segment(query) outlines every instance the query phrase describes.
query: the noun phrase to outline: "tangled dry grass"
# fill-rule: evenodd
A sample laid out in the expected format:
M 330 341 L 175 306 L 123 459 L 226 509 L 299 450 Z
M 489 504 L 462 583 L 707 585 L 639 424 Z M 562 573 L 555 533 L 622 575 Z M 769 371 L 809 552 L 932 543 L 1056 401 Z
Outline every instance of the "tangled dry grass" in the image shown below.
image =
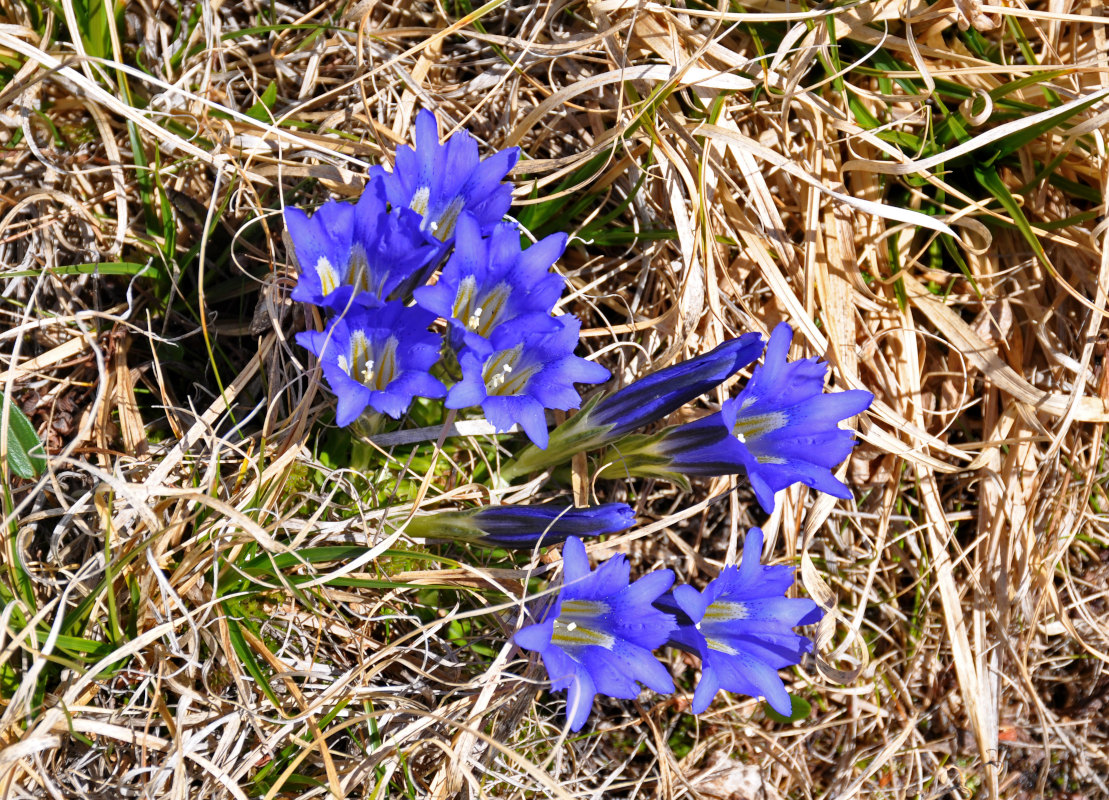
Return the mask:
M 338 797 L 1067 798 L 1108 796 L 1109 537 L 1103 444 L 1109 414 L 1105 351 L 1108 23 L 1100 2 L 841 2 L 812 7 L 773 0 L 504 2 L 200 3 L 0 0 L 0 262 L 4 394 L 31 419 L 51 456 L 42 478 L 22 480 L 5 464 L 0 630 L 0 789 L 5 797 Z M 440 419 L 411 419 L 420 435 L 353 442 L 323 422 L 331 403 L 291 334 L 311 322 L 286 299 L 294 278 L 280 234 L 280 208 L 358 194 L 368 165 L 390 158 L 419 108 L 433 108 L 447 129 L 469 128 L 488 150 L 521 145 L 516 215 L 536 235 L 567 229 L 577 237 L 560 266 L 571 288 L 561 306 L 585 320 L 585 346 L 624 379 L 786 318 L 798 329 L 797 352 L 829 359 L 837 387 L 865 387 L 877 396 L 846 474 L 857 501 L 833 503 L 794 490 L 766 521 L 743 488 L 723 479 L 687 492 L 659 484 L 591 485 L 585 462 L 576 464 L 575 492 L 635 503 L 641 526 L 594 549 L 628 552 L 637 571 L 665 565 L 697 583 L 735 556 L 742 531 L 761 523 L 778 560 L 799 564 L 804 590 L 832 611 L 818 632 L 819 659 L 785 677 L 814 711 L 791 726 L 770 721 L 756 700 L 722 697 L 699 719 L 678 699 L 603 702 L 585 736 L 567 738 L 539 670 L 505 642 L 528 579 L 551 565 L 410 543 L 384 519 L 481 497 L 473 473 L 517 442 L 446 434 Z M 954 227 L 959 239 L 905 221 L 905 209 Z

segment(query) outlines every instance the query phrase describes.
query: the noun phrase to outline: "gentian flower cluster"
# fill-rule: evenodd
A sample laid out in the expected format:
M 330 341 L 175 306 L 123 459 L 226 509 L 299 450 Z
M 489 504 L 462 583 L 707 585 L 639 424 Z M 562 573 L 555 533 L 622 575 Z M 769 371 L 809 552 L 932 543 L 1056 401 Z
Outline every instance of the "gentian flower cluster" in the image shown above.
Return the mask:
M 607 369 L 575 355 L 580 324 L 575 318 L 551 314 L 564 286 L 561 278 L 549 270 L 565 249 L 566 235 L 554 235 L 523 249 L 518 225 L 502 221 L 511 201 L 511 186 L 503 180 L 520 155 L 515 147 L 480 160 L 476 141 L 464 131 L 440 144 L 434 115 L 424 110 L 416 119 L 416 147 L 400 146 L 392 172 L 376 166 L 358 203 L 328 202 L 310 217 L 295 207 L 285 210 L 286 225 L 300 276 L 293 299 L 320 307 L 329 319 L 324 330 L 299 333 L 296 340 L 320 359 L 326 380 L 338 399 L 336 422 L 347 427 L 368 411 L 400 419 L 415 397 L 443 399 L 446 409 L 480 407 L 498 432 L 518 424 L 538 447 L 547 446 L 546 411 L 576 409 L 582 402 L 574 383 L 599 383 L 609 378 Z M 444 320 L 446 335 L 430 331 L 438 319 Z M 441 266 L 437 282 L 428 283 Z
M 540 653 L 554 691 L 568 689 L 566 714 L 570 729 L 577 732 L 585 723 L 595 694 L 622 699 L 637 698 L 641 684 L 659 693 L 674 692 L 672 677 L 652 651 L 666 644 L 689 652 L 701 658 L 701 676 L 693 696 L 692 712 L 703 713 L 720 689 L 764 698 L 775 711 L 789 717 L 793 705 L 777 670 L 800 663 L 802 656 L 813 649 L 811 640 L 792 629 L 819 621 L 823 612 L 810 600 L 783 597 L 793 581 L 793 568 L 760 564 L 763 535 L 757 527 L 746 535 L 740 567 L 729 566 L 701 592 L 686 584 L 671 589 L 675 577 L 669 569 L 654 571 L 629 584 L 629 568 L 625 556 L 616 555 L 591 572 L 582 542 L 570 537 L 563 548 L 563 584 L 554 601 L 541 614 L 541 622 L 521 628 L 513 638 L 518 647 Z
M 816 359 L 787 360 L 793 330 L 783 322 L 766 342 L 754 332 L 731 339 L 703 355 L 659 369 L 621 389 L 596 395 L 564 423 L 549 432 L 545 413 L 582 407 L 576 384 L 604 383 L 609 371 L 574 354 L 581 327 L 576 317 L 553 314 L 564 284 L 552 268 L 567 246 L 566 234 L 554 234 L 524 247 L 518 225 L 505 219 L 513 188 L 504 180 L 520 156 L 515 147 L 481 158 L 475 138 L 462 131 L 440 143 L 435 117 L 423 110 L 415 121 L 415 147 L 399 146 L 392 170 L 375 166 L 357 203 L 327 202 L 310 216 L 296 208 L 285 209 L 288 243 L 300 274 L 292 299 L 317 307 L 326 321 L 324 329 L 297 333 L 297 341 L 318 358 L 324 377 L 337 398 L 336 422 L 347 427 L 368 414 L 400 419 L 417 397 L 440 401 L 447 410 L 479 408 L 498 433 L 519 425 L 532 444 L 493 476 L 505 485 L 524 475 L 565 466 L 578 453 L 597 451 L 595 478 L 653 477 L 687 485 L 691 478 L 744 474 L 765 512 L 772 512 L 777 492 L 798 482 L 843 499 L 852 495 L 832 473 L 854 446 L 853 434 L 838 424 L 867 409 L 874 397 L 866 391 L 823 392 L 827 366 Z M 765 698 L 774 710 L 789 716 L 792 705 L 778 671 L 798 663 L 814 645 L 793 628 L 817 622 L 823 612 L 810 600 L 783 597 L 793 582 L 792 568 L 760 564 L 763 535 L 756 527 L 745 538 L 741 565 L 727 567 L 702 590 L 675 584 L 671 570 L 656 570 L 632 582 L 628 560 L 620 554 L 591 570 L 582 538 L 621 532 L 635 524 L 635 512 L 623 502 L 580 508 L 555 502 L 541 505 L 501 505 L 409 515 L 396 527 L 413 537 L 508 549 L 530 549 L 564 542 L 561 589 L 513 636 L 517 646 L 540 654 L 554 690 L 567 690 L 567 719 L 574 732 L 584 726 L 596 695 L 632 700 L 644 686 L 662 694 L 675 691 L 670 672 L 654 653 L 661 647 L 676 647 L 701 659 L 701 674 L 691 702 L 694 713 L 704 712 L 720 689 Z M 748 381 L 715 412 L 693 422 L 643 432 L 680 408 L 724 384 L 763 355 Z

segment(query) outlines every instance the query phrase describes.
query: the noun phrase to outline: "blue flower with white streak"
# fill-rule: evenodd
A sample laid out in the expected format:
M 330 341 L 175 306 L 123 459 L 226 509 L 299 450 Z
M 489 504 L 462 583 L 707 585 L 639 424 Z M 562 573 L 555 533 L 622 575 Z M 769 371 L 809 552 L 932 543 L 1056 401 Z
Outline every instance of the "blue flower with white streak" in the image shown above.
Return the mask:
M 356 204 L 329 202 L 320 207 L 310 218 L 298 208 L 285 209 L 285 220 L 300 271 L 298 283 L 291 295 L 292 299 L 321 306 L 340 313 L 353 306 L 370 308 L 380 306 L 406 284 L 426 278 L 426 272 L 439 262 L 443 249 L 442 243 L 421 231 L 421 216 L 403 207 L 388 211 L 383 179 L 371 180 Z
M 510 325 L 534 332 L 559 331 L 560 325 L 549 313 L 564 288 L 563 278 L 550 272 L 551 267 L 564 251 L 567 239 L 566 234 L 554 234 L 521 251 L 519 228 L 513 223 L 497 223 L 489 237 L 483 236 L 480 225 L 472 215 L 464 211 L 457 224 L 454 252 L 447 261 L 436 284 L 416 289 L 414 295 L 417 304 L 447 320 L 452 329 L 452 342 L 458 350 L 465 346 L 479 353 L 488 354 L 491 350 L 491 338 L 503 326 Z
M 736 397 L 723 403 L 719 420 L 738 444 L 737 454 L 760 504 L 768 513 L 773 512 L 775 492 L 798 482 L 841 499 L 851 499 L 851 490 L 830 472 L 847 457 L 855 444 L 853 431 L 838 428 L 838 423 L 864 411 L 873 402 L 873 394 L 863 390 L 823 393 L 827 365 L 814 357 L 790 362 L 787 357 L 793 331 L 787 323 L 781 323 L 773 330 L 762 364 L 754 369 L 751 378 Z
M 563 547 L 563 585 L 554 603 L 548 609 L 542 622 L 522 628 L 512 637 L 519 647 L 540 653 L 550 678 L 552 691 L 568 690 L 566 712 L 571 731 L 579 731 L 587 720 L 596 693 L 622 699 L 634 699 L 640 694 L 639 682 L 661 694 L 675 691 L 669 672 L 651 652 L 666 642 L 676 625 L 674 617 L 651 606 L 674 583 L 671 570 L 654 571 L 629 584 L 629 565 L 624 555 L 616 555 L 591 571 L 582 541 L 570 537 Z
M 760 529 L 752 528 L 745 538 L 740 567 L 728 566 L 701 592 L 688 585 L 679 586 L 656 602 L 656 608 L 676 614 L 678 628 L 670 636 L 670 644 L 700 656 L 703 672 L 694 692 L 692 711 L 698 714 L 706 711 L 719 690 L 765 698 L 773 709 L 784 716 L 790 716 L 792 704 L 778 670 L 799 663 L 803 655 L 814 649 L 811 640 L 793 631 L 793 627 L 818 622 L 824 614 L 810 599 L 791 599 L 783 596 L 793 582 L 793 569 L 785 566 L 765 566 L 760 563 L 763 535 Z
M 534 333 L 519 326 L 502 326 L 493 332 L 489 356 L 467 348 L 458 355 L 463 378 L 450 389 L 445 402 L 446 408 L 459 409 L 480 405 L 488 420 L 499 433 L 518 423 L 536 447 L 545 448 L 549 440 L 544 409 L 568 410 L 580 406 L 581 399 L 574 387 L 575 383 L 601 383 L 610 376 L 604 367 L 572 354 L 578 342 L 580 322 L 572 316 L 553 317 L 560 329 L 550 333 Z
M 367 407 L 394 418 L 402 417 L 414 397 L 443 398 L 447 389 L 428 372 L 439 358 L 441 338 L 427 329 L 435 317 L 430 312 L 395 301 L 373 310 L 353 309 L 344 316 L 333 319 L 323 331 L 308 331 L 297 334 L 297 341 L 320 359 L 324 375 L 338 401 L 336 419 L 338 424 L 345 427 L 355 421 Z
M 813 358 L 789 362 L 785 359 L 793 331 L 784 323 L 774 329 L 763 360 L 738 396 L 723 403 L 721 411 L 690 423 L 665 429 L 658 434 L 625 438 L 605 454 L 602 477 L 655 477 L 686 485 L 691 478 L 745 473 L 762 508 L 771 514 L 776 492 L 798 482 L 842 499 L 851 498 L 850 490 L 830 472 L 847 457 L 854 445 L 853 431 L 838 428 L 838 423 L 867 409 L 874 395 L 860 390 L 824 394 L 823 387 L 827 366 Z
M 480 160 L 477 141 L 467 131 L 458 131 L 440 145 L 436 118 L 430 111 L 422 110 L 415 120 L 415 149 L 403 145 L 397 148 L 395 164 L 391 173 L 378 166 L 370 174 L 384 177 L 388 201 L 395 208 L 408 208 L 421 215 L 423 229 L 445 243 L 452 238 L 461 212 L 466 211 L 475 217 L 484 232 L 489 232 L 506 214 L 511 203 L 511 186 L 501 182 L 519 158 L 519 149 L 514 147 L 495 153 L 484 160 Z

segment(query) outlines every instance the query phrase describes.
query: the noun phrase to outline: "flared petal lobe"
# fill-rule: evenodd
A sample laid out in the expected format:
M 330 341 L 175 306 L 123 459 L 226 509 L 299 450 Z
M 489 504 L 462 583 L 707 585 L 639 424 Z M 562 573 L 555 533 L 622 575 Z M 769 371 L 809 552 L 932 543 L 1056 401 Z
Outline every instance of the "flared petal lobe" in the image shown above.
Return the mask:
M 403 291 L 411 282 L 426 278 L 426 271 L 437 264 L 443 252 L 443 244 L 420 229 L 422 217 L 406 208 L 388 210 L 383 180 L 379 177 L 371 180 L 355 205 L 331 201 L 324 204 L 309 219 L 300 209 L 286 209 L 285 220 L 300 272 L 298 283 L 291 296 L 294 300 L 314 304 L 339 315 L 354 307 L 376 308 Z
M 537 333 L 514 326 L 502 326 L 493 332 L 488 354 L 465 347 L 459 357 L 463 378 L 449 390 L 445 404 L 447 408 L 460 409 L 480 404 L 489 422 L 500 432 L 518 423 L 534 444 L 541 448 L 546 447 L 548 436 L 544 409 L 568 410 L 580 405 L 580 397 L 574 387 L 574 383 L 601 383 L 610 374 L 603 367 L 572 354 L 578 342 L 579 321 L 570 315 L 552 318 L 559 328 L 550 333 Z
M 415 289 L 414 296 L 417 304 L 447 320 L 451 329 L 451 344 L 458 350 L 466 347 L 482 355 L 488 355 L 492 349 L 491 339 L 503 328 L 512 327 L 536 333 L 551 333 L 560 330 L 560 325 L 549 313 L 563 290 L 563 279 L 549 270 L 566 247 L 565 234 L 556 234 L 540 241 L 525 250 L 521 249 L 519 228 L 513 223 L 501 223 L 495 226 L 491 236 L 483 236 L 479 222 L 467 212 L 462 212 L 456 229 L 455 248 L 434 285 Z
M 721 420 L 740 447 L 740 459 L 760 503 L 768 513 L 773 511 L 775 493 L 797 482 L 840 498 L 851 498 L 850 489 L 832 475 L 831 470 L 847 456 L 854 442 L 852 432 L 839 429 L 838 423 L 864 411 L 874 401 L 871 392 L 854 390 L 825 394 L 822 389 L 828 366 L 814 358 L 788 362 L 787 355 L 793 329 L 783 322 L 772 333 L 763 363 L 754 370 L 751 378 L 738 396 L 722 404 Z

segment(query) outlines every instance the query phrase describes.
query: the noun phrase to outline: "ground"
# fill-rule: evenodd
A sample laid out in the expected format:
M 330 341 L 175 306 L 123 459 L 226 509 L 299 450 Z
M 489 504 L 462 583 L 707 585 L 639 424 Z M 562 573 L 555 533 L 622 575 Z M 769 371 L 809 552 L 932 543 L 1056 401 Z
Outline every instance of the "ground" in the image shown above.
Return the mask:
M 1107 22 L 1101 2 L 846 2 L 573 0 L 569 2 L 202 2 L 0 1 L 0 356 L 4 538 L 0 579 L 0 786 L 6 797 L 320 797 L 1091 798 L 1108 796 L 1109 537 L 1105 513 L 1106 334 Z M 485 153 L 520 146 L 511 214 L 536 238 L 564 230 L 573 238 L 557 268 L 568 284 L 559 308 L 584 324 L 580 349 L 625 381 L 786 319 L 796 328 L 793 355 L 827 359 L 832 387 L 869 389 L 876 402 L 857 423 L 860 444 L 840 473 L 855 493 L 849 502 L 793 488 L 768 519 L 743 481 L 592 481 L 597 464 L 579 457 L 569 475 L 517 494 L 632 503 L 638 525 L 591 547 L 594 558 L 624 552 L 637 576 L 662 566 L 701 586 L 737 557 L 745 530 L 761 525 L 772 561 L 799 567 L 795 591 L 826 607 L 814 657 L 782 675 L 809 713 L 777 722 L 758 699 L 723 695 L 700 717 L 688 713 L 697 659 L 669 654 L 678 694 L 600 701 L 579 735 L 564 731 L 563 695 L 548 692 L 540 663 L 509 643 L 524 596 L 558 572 L 558 549 L 533 555 L 412 541 L 386 520 L 485 501 L 499 463 L 524 446 L 520 435 L 448 435 L 441 406 L 419 402 L 394 429 L 366 437 L 334 426 L 334 400 L 294 334 L 321 322 L 288 296 L 296 280 L 281 211 L 360 195 L 370 166 L 390 163 L 421 108 L 436 113 L 442 134 L 468 129 Z M 730 384 L 676 413 L 671 422 L 704 415 L 729 395 Z M 47 457 L 23 455 L 38 437 Z

